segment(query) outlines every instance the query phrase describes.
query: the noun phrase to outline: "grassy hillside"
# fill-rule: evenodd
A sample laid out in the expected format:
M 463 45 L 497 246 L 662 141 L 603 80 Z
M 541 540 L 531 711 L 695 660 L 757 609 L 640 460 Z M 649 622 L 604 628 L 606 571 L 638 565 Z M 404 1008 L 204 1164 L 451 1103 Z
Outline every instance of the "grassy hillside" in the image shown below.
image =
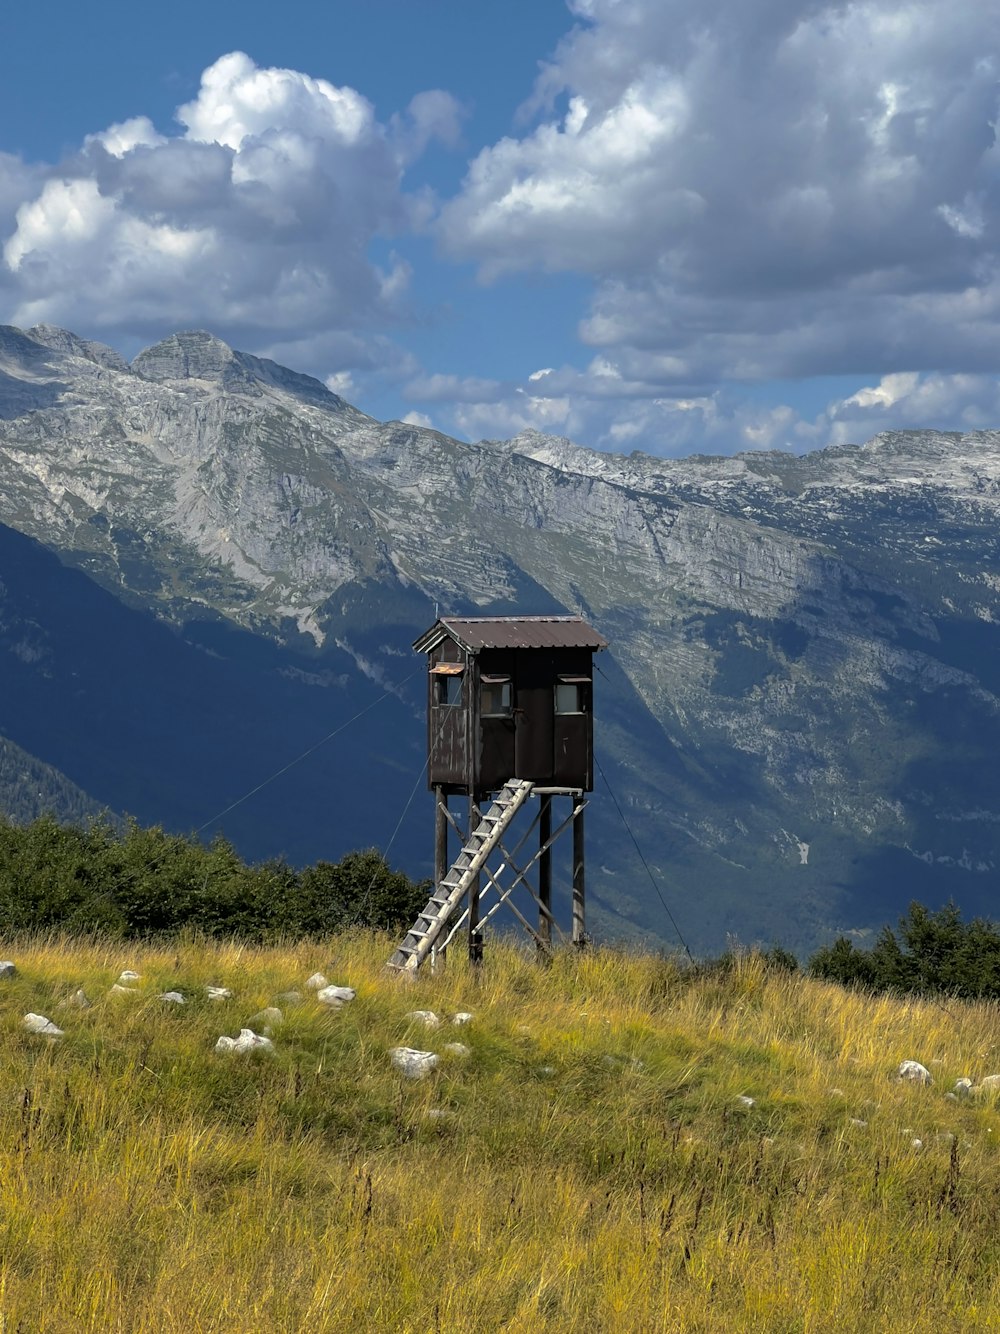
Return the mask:
M 729 975 L 686 972 L 661 958 L 603 953 L 561 957 L 547 970 L 511 947 L 496 947 L 478 978 L 457 958 L 443 975 L 404 980 L 382 973 L 386 939 L 346 937 L 267 950 L 191 942 L 160 949 L 54 939 L 7 941 L 19 975 L 0 984 L 0 1325 L 28 1331 L 462 1331 L 932 1331 L 990 1327 L 1000 1303 L 1000 1244 L 995 1225 L 1000 1113 L 992 1098 L 949 1099 L 955 1077 L 1000 1072 L 1000 1013 L 995 1006 L 871 999 L 789 974 L 768 973 L 756 955 L 739 960 Z M 283 1008 L 273 1054 L 215 1055 L 213 1045 L 270 1003 Z M 400 1043 L 441 1053 L 440 1067 L 423 1081 L 407 1081 L 390 1066 L 389 1050 Z M 324 1010 L 302 984 L 316 969 L 359 993 L 342 1011 Z M 428 1030 L 406 1017 L 414 1009 L 473 1012 L 471 1024 Z M 930 1088 L 896 1083 L 892 1077 L 903 1058 L 920 1059 L 935 1076 Z M 27 1011 L 48 1015 L 65 1031 L 57 1040 L 28 1034 L 21 1023 Z M 140 972 L 137 994 L 108 994 L 123 967 Z M 58 1005 L 82 986 L 94 1003 L 84 1010 Z M 229 986 L 232 1000 L 209 1001 L 206 985 Z M 167 989 L 187 995 L 184 1007 L 157 999 Z M 444 1051 L 454 1041 L 470 1047 L 467 1057 Z M 294 987 L 302 1001 L 274 999 Z

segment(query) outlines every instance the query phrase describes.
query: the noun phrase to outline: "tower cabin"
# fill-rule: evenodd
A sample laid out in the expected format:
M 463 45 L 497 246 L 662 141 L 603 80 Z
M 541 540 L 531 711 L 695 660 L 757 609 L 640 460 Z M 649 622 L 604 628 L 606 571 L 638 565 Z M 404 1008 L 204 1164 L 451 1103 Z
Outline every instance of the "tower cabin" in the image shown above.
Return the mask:
M 593 790 L 593 654 L 608 642 L 581 618 L 573 616 L 441 617 L 413 646 L 428 658 L 428 781 L 435 794 L 434 889 L 427 904 L 388 962 L 389 968 L 415 970 L 429 957 L 440 960 L 459 929 L 467 925 L 470 960 L 482 959 L 483 928 L 506 903 L 546 955 L 550 951 L 554 930 L 559 931 L 553 908 L 551 851 L 560 834 L 572 827 L 572 942 L 581 947 L 585 942 L 584 794 Z M 501 841 L 530 797 L 538 797 L 537 814 L 512 852 Z M 533 898 L 539 909 L 536 929 L 511 897 L 519 889 Z M 468 819 L 464 830 L 449 809 L 449 796 L 462 795 L 468 800 Z M 512 860 L 537 827 L 539 848 L 521 868 Z M 552 829 L 553 800 L 569 796 L 571 812 L 557 829 Z M 448 857 L 450 830 L 458 835 L 463 849 L 452 863 Z M 484 876 L 494 900 L 488 908 L 479 894 Z M 492 871 L 488 862 L 495 852 L 502 853 L 503 863 Z M 502 874 L 515 876 L 506 887 L 497 878 Z M 485 797 L 495 793 L 488 810 L 481 807 Z
M 573 616 L 442 617 L 413 646 L 428 655 L 428 784 L 442 793 L 463 793 L 477 799 L 517 777 L 543 788 L 584 792 L 593 790 L 593 653 L 607 647 L 607 641 L 581 618 Z

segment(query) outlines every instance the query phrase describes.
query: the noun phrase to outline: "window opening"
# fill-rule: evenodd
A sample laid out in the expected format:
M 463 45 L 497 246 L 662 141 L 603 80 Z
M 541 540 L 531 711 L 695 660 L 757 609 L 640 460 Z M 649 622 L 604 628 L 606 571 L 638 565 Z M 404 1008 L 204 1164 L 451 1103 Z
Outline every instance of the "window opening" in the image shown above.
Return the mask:
M 561 680 L 555 684 L 555 712 L 560 715 L 567 714 L 578 714 L 586 712 L 587 692 L 589 681 L 578 679 L 576 680 Z
M 442 675 L 437 673 L 434 678 L 434 699 L 436 705 L 456 707 L 460 705 L 462 700 L 462 676 L 457 674 Z
M 509 717 L 512 712 L 512 685 L 510 679 L 505 677 L 489 677 L 484 675 L 481 680 L 481 713 L 483 717 Z

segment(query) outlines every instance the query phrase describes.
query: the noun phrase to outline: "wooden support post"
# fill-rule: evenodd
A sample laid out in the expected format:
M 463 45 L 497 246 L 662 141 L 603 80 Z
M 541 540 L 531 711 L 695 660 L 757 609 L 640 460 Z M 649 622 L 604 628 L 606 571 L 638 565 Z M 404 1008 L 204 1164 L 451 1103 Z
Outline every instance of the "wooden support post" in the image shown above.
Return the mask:
M 479 928 L 480 875 L 477 875 L 471 883 L 468 892 L 468 926 L 469 958 L 472 963 L 477 964 L 482 961 L 482 938 Z M 476 796 L 470 792 L 468 828 L 470 837 L 481 821 L 481 813 Z
M 538 882 L 539 916 L 538 933 L 546 949 L 551 946 L 552 932 L 551 900 L 552 896 L 551 849 L 548 845 L 551 835 L 551 795 L 541 795 L 540 799 Z M 543 950 L 543 945 L 539 944 L 539 950 Z
M 441 784 L 436 784 L 434 789 L 435 795 L 434 887 L 436 892 L 446 875 L 450 865 L 448 854 L 449 820 L 447 789 Z M 432 967 L 435 971 L 443 969 L 446 957 L 446 946 L 432 951 Z
M 450 865 L 448 858 L 448 832 L 449 828 L 447 791 L 443 785 L 437 784 L 434 789 L 436 802 L 435 815 L 434 870 L 435 889 L 444 880 Z
M 582 795 L 574 798 L 573 845 L 572 931 L 572 942 L 578 948 L 583 948 L 586 943 L 585 890 L 585 837 L 584 814 L 585 802 Z

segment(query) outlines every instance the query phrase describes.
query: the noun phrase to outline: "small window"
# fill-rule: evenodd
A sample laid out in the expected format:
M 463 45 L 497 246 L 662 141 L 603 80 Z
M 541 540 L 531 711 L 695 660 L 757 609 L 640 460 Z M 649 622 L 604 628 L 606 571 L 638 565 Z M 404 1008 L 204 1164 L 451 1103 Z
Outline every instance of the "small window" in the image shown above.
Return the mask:
M 585 686 L 576 682 L 558 682 L 555 687 L 555 713 L 560 714 L 578 714 L 584 712 L 585 697 L 584 692 Z
M 442 706 L 460 706 L 462 699 L 462 676 L 455 674 L 435 675 L 434 682 L 435 690 L 434 699 L 436 704 Z
M 510 716 L 512 711 L 512 686 L 510 680 L 488 680 L 484 678 L 481 687 L 481 714 L 485 717 Z

